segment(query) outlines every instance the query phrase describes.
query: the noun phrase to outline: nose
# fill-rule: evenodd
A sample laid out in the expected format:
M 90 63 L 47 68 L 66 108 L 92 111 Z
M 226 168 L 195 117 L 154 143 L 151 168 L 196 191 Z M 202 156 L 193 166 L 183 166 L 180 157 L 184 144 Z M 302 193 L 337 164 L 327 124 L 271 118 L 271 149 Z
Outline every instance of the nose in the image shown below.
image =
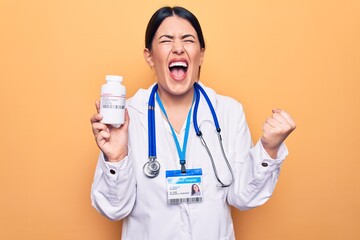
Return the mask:
M 180 54 L 184 52 L 184 47 L 182 41 L 178 39 L 176 39 L 173 44 L 173 50 L 172 48 L 173 53 L 175 53 Z

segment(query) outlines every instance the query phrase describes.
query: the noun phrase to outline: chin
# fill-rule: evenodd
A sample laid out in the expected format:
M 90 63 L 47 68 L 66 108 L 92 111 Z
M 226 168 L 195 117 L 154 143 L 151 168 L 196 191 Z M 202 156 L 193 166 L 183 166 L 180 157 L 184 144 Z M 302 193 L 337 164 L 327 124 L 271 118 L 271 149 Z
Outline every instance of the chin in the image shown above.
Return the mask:
M 179 81 L 177 80 L 172 80 L 170 84 L 168 84 L 168 89 L 175 95 L 181 95 L 185 94 L 191 90 L 192 89 L 195 82 L 196 81 L 186 80 Z

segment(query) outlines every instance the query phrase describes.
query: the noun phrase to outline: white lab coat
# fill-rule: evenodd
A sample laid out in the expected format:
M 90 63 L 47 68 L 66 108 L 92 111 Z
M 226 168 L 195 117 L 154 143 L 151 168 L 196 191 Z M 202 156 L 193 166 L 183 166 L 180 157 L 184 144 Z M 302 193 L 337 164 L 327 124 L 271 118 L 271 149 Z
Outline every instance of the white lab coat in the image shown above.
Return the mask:
M 264 204 L 272 194 L 279 175 L 280 167 L 287 154 L 285 145 L 281 146 L 278 155 L 278 159 L 271 159 L 262 146 L 260 140 L 253 148 L 249 130 L 241 104 L 231 98 L 215 94 L 213 90 L 202 85 L 205 89 L 215 109 L 220 124 L 224 148 L 234 173 L 234 183 L 228 188 L 217 188 L 218 184 L 208 155 L 200 140 L 196 135 L 192 123 L 189 135 L 186 155 L 187 169 L 194 168 L 202 168 L 203 172 L 202 188 L 203 196 L 203 203 L 195 203 L 172 205 L 167 204 L 167 191 L 165 175 L 165 170 L 178 170 L 180 167 L 177 150 L 168 124 L 162 116 L 159 106 L 155 104 L 157 159 L 162 166 L 158 177 L 151 179 L 145 176 L 143 172 L 143 166 L 148 160 L 148 127 L 147 118 L 148 100 L 151 89 L 140 89 L 132 98 L 127 101 L 127 107 L 130 115 L 129 136 L 129 153 L 127 157 L 118 163 L 111 163 L 104 161 L 104 156 L 100 154 L 94 178 L 91 196 L 93 205 L 100 213 L 113 220 L 123 219 L 122 240 L 129 240 L 155 239 L 164 240 L 170 239 L 175 240 L 199 239 L 204 240 L 235 239 L 233 225 L 231 216 L 230 205 L 242 210 L 248 209 Z M 221 180 L 226 184 L 231 180 L 229 171 L 222 155 L 212 116 L 205 99 L 201 96 L 198 112 L 198 124 L 213 156 Z M 182 147 L 185 125 L 178 137 Z

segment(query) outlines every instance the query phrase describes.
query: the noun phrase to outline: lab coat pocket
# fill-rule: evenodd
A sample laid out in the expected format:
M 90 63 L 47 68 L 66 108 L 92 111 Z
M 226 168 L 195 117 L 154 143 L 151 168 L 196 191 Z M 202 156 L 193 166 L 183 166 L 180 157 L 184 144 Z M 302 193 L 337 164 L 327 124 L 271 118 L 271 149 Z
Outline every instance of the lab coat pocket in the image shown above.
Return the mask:
M 215 175 L 212 169 L 208 169 L 204 171 L 203 176 L 204 196 L 205 200 L 208 199 L 212 200 L 225 199 L 226 197 L 227 192 L 226 188 L 218 187 L 219 183 L 216 179 Z

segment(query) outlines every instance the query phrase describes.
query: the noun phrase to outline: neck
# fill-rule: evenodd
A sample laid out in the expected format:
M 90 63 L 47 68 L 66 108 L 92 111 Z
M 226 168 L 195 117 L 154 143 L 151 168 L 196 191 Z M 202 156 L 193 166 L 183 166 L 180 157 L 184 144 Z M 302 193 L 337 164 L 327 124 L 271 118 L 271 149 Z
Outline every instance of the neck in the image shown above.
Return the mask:
M 194 88 L 191 88 L 190 90 L 183 94 L 179 95 L 175 95 L 170 93 L 163 89 L 159 86 L 158 91 L 158 93 L 164 106 L 167 110 L 174 109 L 172 110 L 185 108 L 188 110 L 191 106 L 193 101 L 194 95 Z

